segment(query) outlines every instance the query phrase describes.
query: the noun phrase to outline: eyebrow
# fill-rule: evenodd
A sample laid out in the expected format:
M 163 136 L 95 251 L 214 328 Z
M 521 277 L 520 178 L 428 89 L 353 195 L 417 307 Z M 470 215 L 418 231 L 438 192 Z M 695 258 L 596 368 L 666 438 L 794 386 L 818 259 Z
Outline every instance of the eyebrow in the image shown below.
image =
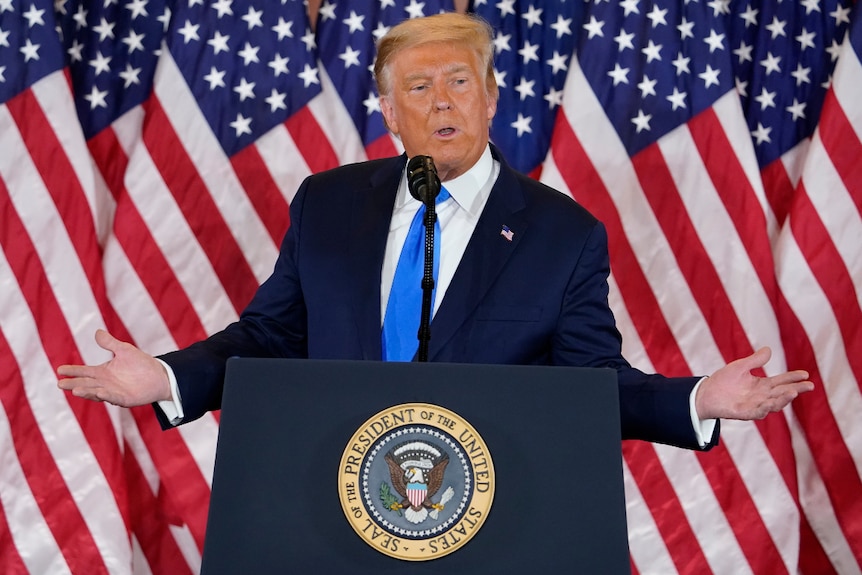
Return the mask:
M 470 66 L 463 63 L 451 63 L 453 64 L 448 64 L 444 70 L 444 73 L 449 74 L 455 74 L 470 71 Z M 404 81 L 407 83 L 427 78 L 431 76 L 430 74 L 421 72 L 413 72 L 404 76 Z

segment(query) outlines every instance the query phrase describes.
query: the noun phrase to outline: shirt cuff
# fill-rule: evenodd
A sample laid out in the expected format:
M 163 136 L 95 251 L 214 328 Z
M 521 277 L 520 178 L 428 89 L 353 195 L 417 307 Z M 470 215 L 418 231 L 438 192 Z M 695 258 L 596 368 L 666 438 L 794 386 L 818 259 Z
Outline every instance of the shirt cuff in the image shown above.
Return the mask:
M 184 414 L 177 382 L 176 377 L 171 367 L 165 362 L 157 358 L 154 358 L 163 365 L 167 373 L 169 379 L 171 390 L 171 400 L 165 400 L 157 402 L 157 406 L 163 413 L 172 426 L 176 426 L 183 422 Z
M 705 376 L 695 385 L 690 395 L 689 401 L 690 409 L 690 415 L 692 423 L 698 443 L 701 448 L 706 447 L 711 441 L 716 427 L 717 419 L 709 419 L 701 420 L 697 413 L 695 403 L 695 398 L 700 385 L 708 378 Z

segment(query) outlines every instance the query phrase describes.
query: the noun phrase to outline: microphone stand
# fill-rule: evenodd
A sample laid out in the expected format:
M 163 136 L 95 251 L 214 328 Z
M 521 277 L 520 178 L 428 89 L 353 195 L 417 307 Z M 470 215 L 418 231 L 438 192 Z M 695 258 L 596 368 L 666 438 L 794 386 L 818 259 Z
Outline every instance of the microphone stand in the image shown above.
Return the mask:
M 432 297 L 435 283 L 433 276 L 434 251 L 436 212 L 436 194 L 425 203 L 426 211 L 424 216 L 425 234 L 424 268 L 421 286 L 423 291 L 420 321 L 418 333 L 419 344 L 417 356 L 417 362 L 428 362 L 428 350 L 430 339 L 430 318 L 433 301 Z

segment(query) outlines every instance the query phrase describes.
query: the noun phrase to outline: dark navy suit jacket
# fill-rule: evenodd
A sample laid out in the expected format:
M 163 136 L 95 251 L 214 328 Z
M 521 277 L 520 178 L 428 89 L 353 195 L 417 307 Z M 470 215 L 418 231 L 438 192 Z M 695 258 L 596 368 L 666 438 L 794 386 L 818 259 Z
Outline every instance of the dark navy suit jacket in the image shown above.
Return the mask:
M 689 395 L 698 378 L 668 378 L 636 371 L 621 357 L 621 340 L 607 301 L 609 264 L 606 233 L 602 224 L 570 198 L 512 170 L 493 146 L 491 149 L 502 168 L 461 261 L 431 325 L 429 362 L 560 365 L 616 368 L 619 377 L 622 436 L 698 449 L 690 418 Z M 291 222 L 272 275 L 260 288 L 238 322 L 206 340 L 181 351 L 161 356 L 176 373 L 186 422 L 220 407 L 226 358 L 233 356 L 381 360 L 380 282 L 382 264 L 394 202 L 407 156 L 345 166 L 307 178 L 291 205 Z M 504 225 L 514 232 L 510 241 L 500 233 Z M 158 409 L 163 426 L 168 425 Z

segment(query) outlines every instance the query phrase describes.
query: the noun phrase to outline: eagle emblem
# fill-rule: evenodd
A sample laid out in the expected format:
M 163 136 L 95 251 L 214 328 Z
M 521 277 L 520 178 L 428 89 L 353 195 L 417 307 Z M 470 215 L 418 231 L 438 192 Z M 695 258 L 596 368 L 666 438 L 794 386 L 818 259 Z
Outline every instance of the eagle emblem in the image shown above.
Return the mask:
M 384 458 L 388 465 L 393 488 L 402 497 L 400 502 L 389 492 L 389 486 L 384 483 L 381 487 L 381 498 L 388 509 L 399 512 L 403 509 L 405 518 L 412 523 L 417 524 L 422 522 L 429 516 L 436 521 L 439 513 L 455 493 L 450 485 L 443 493 L 439 501 L 435 504 L 432 499 L 443 485 L 445 471 L 449 461 L 449 455 L 433 444 L 422 440 L 414 440 L 397 445 L 387 452 Z

